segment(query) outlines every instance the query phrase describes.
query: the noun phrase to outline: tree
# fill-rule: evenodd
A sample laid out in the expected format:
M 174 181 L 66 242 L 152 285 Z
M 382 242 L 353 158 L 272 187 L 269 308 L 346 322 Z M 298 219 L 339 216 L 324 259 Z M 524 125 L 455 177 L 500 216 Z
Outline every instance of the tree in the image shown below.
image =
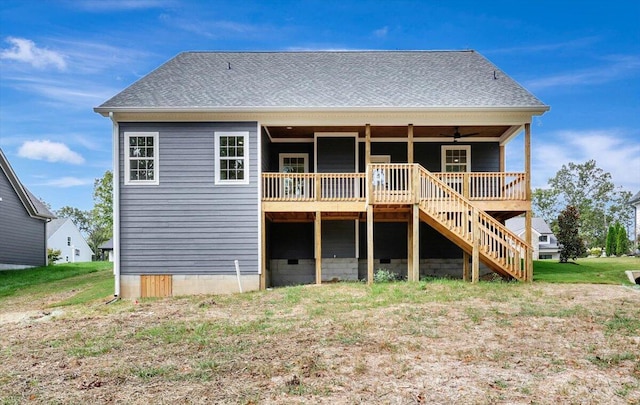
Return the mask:
M 560 263 L 566 263 L 570 259 L 574 260 L 578 257 L 584 256 L 587 252 L 582 239 L 579 234 L 580 215 L 578 209 L 574 206 L 569 205 L 563 210 L 558 217 L 558 229 L 557 236 L 558 242 L 561 246 L 560 251 Z
M 596 166 L 596 160 L 590 160 L 581 164 L 569 163 L 561 168 L 553 178 L 549 179 L 549 189 L 535 189 L 532 194 L 532 202 L 534 211 L 552 225 L 557 217 L 562 207 L 574 206 L 580 214 L 579 232 L 584 241 L 591 246 L 605 246 L 608 225 L 618 220 L 623 226 L 630 226 L 632 219 L 632 210 L 628 203 L 631 193 L 616 188 L 611 179 L 611 175 Z
M 56 216 L 60 218 L 67 218 L 71 219 L 81 232 L 85 234 L 88 234 L 91 228 L 91 224 L 92 220 L 90 211 L 83 211 L 77 208 L 72 207 L 68 206 L 65 206 L 56 211 Z
M 616 223 L 615 252 L 616 256 L 621 256 L 628 253 L 629 248 L 629 244 L 627 235 L 626 230 L 620 223 Z
M 56 261 L 60 259 L 62 254 L 61 250 L 57 249 L 48 248 L 47 251 L 48 265 L 53 265 Z
M 617 228 L 612 225 L 610 225 L 608 231 L 606 240 L 605 253 L 607 257 L 612 256 L 615 254 L 616 235 L 616 229 Z
M 93 222 L 95 229 L 107 229 L 110 238 L 112 234 L 113 224 L 113 176 L 111 171 L 106 171 L 102 178 L 95 179 L 93 196 L 94 200 L 94 207 L 92 212 Z

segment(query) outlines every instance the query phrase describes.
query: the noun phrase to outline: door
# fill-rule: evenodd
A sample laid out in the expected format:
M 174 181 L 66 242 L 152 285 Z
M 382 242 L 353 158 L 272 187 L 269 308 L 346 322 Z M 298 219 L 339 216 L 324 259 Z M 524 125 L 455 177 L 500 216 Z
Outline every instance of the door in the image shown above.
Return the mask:
M 282 184 L 283 194 L 284 198 L 302 198 L 306 197 L 311 189 L 310 178 L 300 175 L 308 172 L 308 154 L 304 153 L 281 153 L 279 156 L 279 171 L 282 173 L 287 173 L 292 175 L 289 177 L 285 177 Z

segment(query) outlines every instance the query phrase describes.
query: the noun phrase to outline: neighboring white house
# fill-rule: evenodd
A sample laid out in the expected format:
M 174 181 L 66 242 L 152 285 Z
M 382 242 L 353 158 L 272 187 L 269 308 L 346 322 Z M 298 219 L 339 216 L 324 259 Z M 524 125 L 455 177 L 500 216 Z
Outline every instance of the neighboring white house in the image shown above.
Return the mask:
M 61 258 L 56 263 L 90 262 L 92 259 L 93 252 L 88 244 L 72 220 L 68 218 L 59 218 L 47 223 L 47 247 L 50 249 L 56 249 L 62 251 Z
M 532 218 L 532 244 L 534 249 L 533 254 L 533 260 L 548 259 L 552 259 L 559 260 L 559 251 L 560 249 L 555 236 L 547 223 L 541 218 Z M 525 240 L 525 217 L 516 217 L 507 220 L 505 224 L 507 228 Z
M 634 206 L 635 212 L 635 220 L 634 233 L 633 237 L 634 245 L 637 251 L 640 251 L 640 242 L 638 239 L 640 235 L 640 192 L 637 192 L 630 200 L 630 205 Z
M 113 238 L 112 238 L 100 245 L 98 248 L 104 252 L 108 254 L 108 260 L 109 262 L 113 262 Z

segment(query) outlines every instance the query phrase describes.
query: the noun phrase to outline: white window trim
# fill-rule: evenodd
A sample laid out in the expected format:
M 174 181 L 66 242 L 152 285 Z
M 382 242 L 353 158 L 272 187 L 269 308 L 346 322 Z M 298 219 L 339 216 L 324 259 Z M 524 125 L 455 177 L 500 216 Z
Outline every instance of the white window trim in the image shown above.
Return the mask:
M 249 131 L 216 131 L 214 134 L 215 174 L 215 185 L 245 185 L 249 184 L 250 149 L 249 148 Z M 244 150 L 245 156 L 243 157 L 244 163 L 244 180 L 224 180 L 220 178 L 220 156 L 219 152 L 220 148 L 220 136 L 240 137 L 244 137 Z
M 539 243 L 544 244 L 550 244 L 549 235 L 545 234 L 538 236 L 539 242 Z M 543 238 L 545 239 L 540 239 Z
M 123 151 L 124 159 L 124 185 L 159 185 L 160 170 L 159 169 L 159 132 L 124 132 L 124 139 Z M 130 180 L 130 160 L 128 155 L 129 151 L 129 137 L 154 137 L 154 180 Z
M 471 145 L 441 145 L 441 171 L 444 172 L 446 171 L 446 150 L 465 150 L 467 156 L 466 173 L 471 171 Z
M 279 156 L 279 172 L 283 172 L 284 163 L 284 159 L 287 158 L 303 158 L 304 160 L 304 171 L 305 173 L 309 173 L 309 154 L 307 153 L 280 153 Z

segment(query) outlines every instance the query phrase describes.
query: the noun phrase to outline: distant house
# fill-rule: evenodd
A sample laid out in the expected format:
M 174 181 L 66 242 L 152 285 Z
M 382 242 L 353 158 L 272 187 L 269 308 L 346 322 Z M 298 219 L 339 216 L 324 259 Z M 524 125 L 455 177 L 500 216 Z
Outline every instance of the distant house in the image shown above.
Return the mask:
M 114 261 L 113 256 L 113 238 L 112 238 L 102 244 L 98 247 L 103 253 L 107 253 L 108 255 L 108 259 L 109 263 Z
M 636 249 L 640 251 L 640 241 L 638 240 L 640 236 L 640 192 L 638 192 L 629 200 L 630 204 L 634 207 L 635 211 L 635 219 L 634 234 L 633 238 Z
M 344 280 L 373 280 L 375 268 L 387 268 L 414 282 L 427 275 L 452 274 L 471 281 L 479 280 L 481 264 L 505 277 L 524 281 L 533 280 L 530 244 L 505 228 L 503 220 L 523 214 L 531 219 L 530 174 L 531 120 L 550 108 L 476 51 L 376 51 L 366 52 L 183 52 L 94 109 L 113 122 L 114 166 L 114 250 L 115 294 L 124 297 L 237 292 L 239 278 L 245 291 L 283 285 Z M 507 144 L 519 134 L 523 134 L 523 172 L 506 171 Z
M 559 260 L 559 252 L 560 248 L 556 237 L 544 219 L 540 218 L 532 218 L 532 231 L 533 258 L 534 260 L 545 259 L 550 259 Z M 507 220 L 506 223 L 507 228 L 522 238 L 525 237 L 525 217 L 516 217 Z
M 24 187 L 13 170 L 1 149 L 0 150 L 0 270 L 15 269 L 43 266 L 47 264 L 46 222 L 56 217 L 40 201 Z
M 47 224 L 47 242 L 48 248 L 60 250 L 62 254 L 60 259 L 55 262 L 59 263 L 90 262 L 92 259 L 93 252 L 87 242 L 71 219 L 67 218 L 59 218 L 53 220 Z

